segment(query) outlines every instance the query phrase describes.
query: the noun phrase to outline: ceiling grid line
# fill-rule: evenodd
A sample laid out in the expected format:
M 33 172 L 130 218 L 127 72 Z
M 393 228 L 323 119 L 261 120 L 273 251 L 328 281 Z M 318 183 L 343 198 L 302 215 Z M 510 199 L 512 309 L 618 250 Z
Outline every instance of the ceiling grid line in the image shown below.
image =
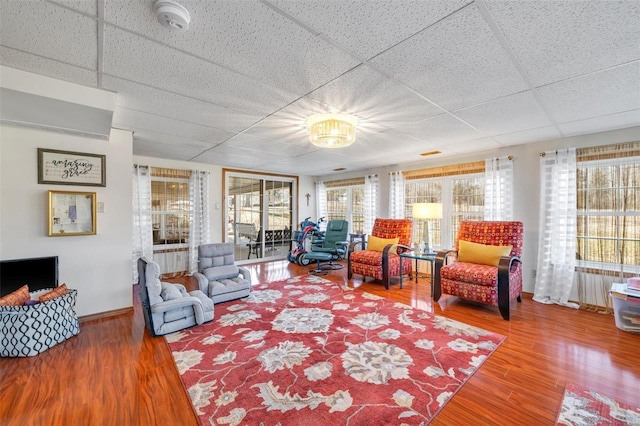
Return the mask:
M 536 87 L 530 79 L 520 60 L 519 60 L 512 47 L 506 39 L 502 31 L 496 23 L 485 3 L 484 0 L 475 0 L 475 4 L 477 5 L 479 11 L 494 35 L 509 57 L 511 61 L 522 78 L 529 88 L 529 90 L 536 100 L 536 101 L 547 117 L 553 124 L 560 135 L 564 137 L 562 130 L 544 103 L 536 89 Z

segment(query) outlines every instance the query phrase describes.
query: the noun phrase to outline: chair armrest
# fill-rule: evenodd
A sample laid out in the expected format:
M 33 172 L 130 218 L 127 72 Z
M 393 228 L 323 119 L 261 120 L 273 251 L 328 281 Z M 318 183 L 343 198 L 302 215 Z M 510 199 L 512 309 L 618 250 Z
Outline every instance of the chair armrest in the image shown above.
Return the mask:
M 441 288 L 441 269 L 444 264 L 446 264 L 447 260 L 450 256 L 457 256 L 457 250 L 453 249 L 448 250 L 439 250 L 436 255 L 434 263 L 433 292 L 433 300 L 437 302 L 440 298 L 442 293 Z
M 192 275 L 197 279 L 199 288 L 205 295 L 208 295 L 208 280 L 203 274 L 199 272 L 196 272 Z
M 166 283 L 176 287 L 180 292 L 183 296 L 189 295 L 188 294 L 184 285 L 183 284 L 166 282 Z
M 439 262 L 441 266 L 449 263 L 447 263 L 448 258 L 452 256 L 457 257 L 458 251 L 454 249 L 449 249 L 447 250 L 440 250 L 436 252 L 435 262 L 433 263 L 437 265 Z
M 249 270 L 247 268 L 239 266 L 238 268 L 240 273 L 243 277 L 245 279 L 249 281 L 250 284 L 251 282 L 251 274 Z
M 500 273 L 506 274 L 506 278 L 509 279 L 509 272 L 517 263 L 522 264 L 522 262 L 518 256 L 502 256 L 498 262 L 498 280 L 500 280 Z
M 197 305 L 202 313 L 202 305 L 199 299 L 195 297 L 190 296 L 186 296 L 178 299 L 169 300 L 161 302 L 155 304 L 150 307 L 152 313 L 162 313 L 173 310 Z
M 356 242 L 352 242 L 349 244 L 348 253 L 351 253 L 356 250 L 354 249 L 358 246 L 362 246 L 362 249 L 364 249 L 364 241 L 354 241 Z

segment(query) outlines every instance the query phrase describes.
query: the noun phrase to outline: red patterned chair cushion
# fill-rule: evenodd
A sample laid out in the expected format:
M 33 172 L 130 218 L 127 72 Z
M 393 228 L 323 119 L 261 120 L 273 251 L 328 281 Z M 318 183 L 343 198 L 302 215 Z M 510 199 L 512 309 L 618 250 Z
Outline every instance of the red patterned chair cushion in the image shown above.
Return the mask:
M 462 298 L 478 302 L 498 306 L 498 301 L 497 282 L 493 285 L 488 285 L 476 283 L 471 283 L 467 281 L 460 281 L 452 279 L 448 279 L 443 276 L 441 283 L 442 292 L 448 294 L 455 295 Z M 512 268 L 510 275 L 510 283 L 517 283 L 509 286 L 509 300 L 517 299 L 520 295 L 522 290 L 522 268 Z M 496 278 L 493 279 L 497 281 L 497 269 L 495 266 L 496 272 Z
M 474 264 L 463 262 L 455 262 L 453 263 L 442 267 L 441 272 L 441 277 L 445 279 L 468 282 L 488 286 L 497 286 L 497 281 L 498 267 L 494 266 Z
M 383 260 L 383 253 L 377 251 L 361 250 L 350 253 L 348 261 L 349 265 L 349 279 L 353 273 L 362 275 L 372 277 L 378 280 L 385 280 L 385 274 L 382 266 Z M 411 246 L 412 228 L 412 221 L 409 219 L 376 219 L 374 225 L 372 232 L 373 236 L 386 239 L 399 238 L 398 244 L 407 246 Z M 397 253 L 389 253 L 388 266 L 387 282 L 384 283 L 387 288 L 389 287 L 388 277 L 394 276 L 398 276 L 400 271 L 400 258 Z M 412 266 L 411 259 L 403 259 L 403 273 L 408 274 L 412 273 Z

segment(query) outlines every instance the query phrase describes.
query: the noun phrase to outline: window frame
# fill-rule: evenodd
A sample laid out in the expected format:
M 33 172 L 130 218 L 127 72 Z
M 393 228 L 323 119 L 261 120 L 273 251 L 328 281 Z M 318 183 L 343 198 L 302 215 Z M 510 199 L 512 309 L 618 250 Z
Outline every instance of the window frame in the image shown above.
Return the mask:
M 343 219 L 348 221 L 349 225 L 349 233 L 354 233 L 354 223 L 356 223 L 353 219 L 354 215 L 354 202 L 353 190 L 356 189 L 361 191 L 362 203 L 362 212 L 355 212 L 356 213 L 361 215 L 362 220 L 357 222 L 362 224 L 362 228 L 364 229 L 364 208 L 365 184 L 358 184 L 356 185 L 332 186 L 325 189 L 327 210 L 327 222 L 336 219 Z M 340 210 L 331 210 L 330 206 L 329 195 L 330 191 L 342 191 L 346 191 L 346 198 L 345 203 L 346 209 L 344 212 Z M 363 234 L 364 230 L 358 231 Z
M 172 243 L 164 243 L 156 244 L 156 238 L 152 238 L 153 251 L 158 252 L 169 249 L 184 249 L 189 247 L 190 231 L 191 218 L 193 213 L 193 207 L 191 203 L 191 184 L 190 179 L 186 178 L 166 177 L 150 176 L 151 186 L 155 182 L 162 182 L 169 183 L 186 184 L 188 188 L 187 194 L 187 198 L 178 201 L 187 202 L 189 206 L 188 210 L 183 212 L 178 213 L 168 210 L 153 210 L 154 197 L 154 193 L 152 189 L 151 194 L 151 200 L 152 206 L 151 213 L 152 231 L 155 232 L 156 230 L 153 219 L 155 215 L 159 215 L 161 219 L 159 227 L 160 234 L 165 236 L 164 240 L 166 241 L 166 220 L 167 216 L 174 214 L 187 216 L 186 236 L 184 242 Z M 181 231 L 180 235 L 184 235 Z M 163 234 L 163 227 L 165 228 Z M 182 240 L 182 238 L 177 239 Z
M 412 239 L 414 245 L 421 241 L 424 230 L 422 222 L 428 221 L 431 224 L 429 229 L 431 244 L 431 249 L 437 248 L 439 249 L 454 248 L 457 235 L 457 229 L 455 226 L 456 221 L 454 217 L 461 215 L 467 217 L 460 220 L 473 220 L 470 216 L 479 214 L 484 217 L 484 187 L 483 185 L 482 202 L 483 209 L 479 212 L 467 212 L 454 210 L 453 199 L 454 182 L 458 180 L 467 179 L 478 179 L 482 180 L 484 185 L 485 175 L 482 171 L 473 173 L 455 174 L 433 177 L 414 179 L 408 179 L 404 181 L 405 199 L 405 217 L 414 220 L 414 226 Z M 441 202 L 443 206 L 441 219 L 413 219 L 412 205 L 419 202 Z M 409 184 L 440 183 L 440 198 L 436 195 L 409 196 L 407 188 Z
M 621 271 L 625 273 L 634 273 L 637 269 L 638 265 L 623 263 L 620 254 L 620 241 L 638 241 L 632 238 L 624 238 L 620 236 L 621 225 L 620 218 L 629 217 L 640 217 L 640 211 L 623 211 L 621 202 L 622 188 L 630 188 L 634 191 L 640 191 L 640 186 L 622 187 L 622 174 L 619 169 L 626 165 L 635 165 L 640 163 L 640 158 L 636 156 L 629 157 L 613 158 L 605 160 L 598 159 L 578 161 L 576 165 L 576 191 L 577 195 L 576 218 L 576 256 L 579 263 L 578 267 L 583 268 L 604 271 Z M 583 188 L 580 185 L 580 172 L 596 167 L 615 167 L 614 175 L 616 180 L 609 188 L 596 188 L 587 186 Z M 611 190 L 615 197 L 613 210 L 597 211 L 588 208 L 587 204 L 590 200 L 589 196 L 584 196 L 585 209 L 580 208 L 581 196 L 581 191 L 595 191 L 598 190 Z M 583 260 L 590 250 L 590 242 L 606 240 L 615 240 L 615 262 L 608 262 L 601 260 Z M 612 218 L 615 223 L 615 229 L 616 235 L 612 237 L 589 235 L 589 217 L 601 217 Z M 580 232 L 581 222 L 584 227 L 584 233 Z

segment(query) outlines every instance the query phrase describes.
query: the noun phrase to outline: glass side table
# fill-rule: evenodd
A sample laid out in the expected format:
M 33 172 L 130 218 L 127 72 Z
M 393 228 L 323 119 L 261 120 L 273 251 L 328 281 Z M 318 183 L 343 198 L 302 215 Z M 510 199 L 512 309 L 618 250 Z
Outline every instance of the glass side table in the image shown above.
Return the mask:
M 364 233 L 350 233 L 349 236 L 350 242 L 362 241 L 362 250 L 366 249 L 366 234 Z
M 400 254 L 401 261 L 400 262 L 400 288 L 403 288 L 403 264 L 402 259 L 405 258 L 411 259 L 415 259 L 415 282 L 418 283 L 418 261 L 420 260 L 429 262 L 431 271 L 430 277 L 431 293 L 432 298 L 433 296 L 433 290 L 434 292 L 433 283 L 434 272 L 436 253 L 432 253 L 405 252 L 405 253 Z

